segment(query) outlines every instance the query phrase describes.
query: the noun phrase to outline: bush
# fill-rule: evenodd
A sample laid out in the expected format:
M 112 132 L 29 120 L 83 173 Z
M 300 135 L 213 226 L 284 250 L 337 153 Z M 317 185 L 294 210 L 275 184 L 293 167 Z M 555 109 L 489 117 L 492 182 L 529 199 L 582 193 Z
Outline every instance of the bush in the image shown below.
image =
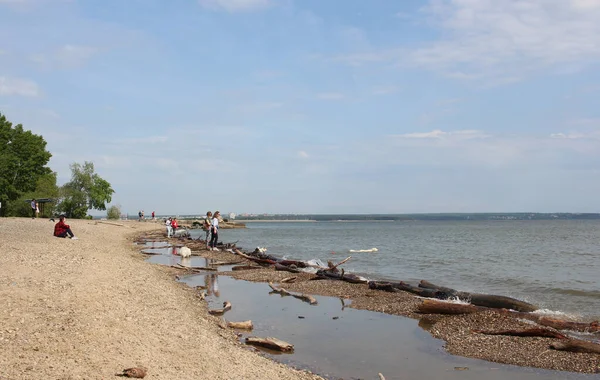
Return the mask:
M 120 207 L 121 206 L 116 205 L 112 205 L 114 206 L 109 207 L 107 211 L 107 218 L 110 219 L 116 220 L 120 219 L 121 212 Z

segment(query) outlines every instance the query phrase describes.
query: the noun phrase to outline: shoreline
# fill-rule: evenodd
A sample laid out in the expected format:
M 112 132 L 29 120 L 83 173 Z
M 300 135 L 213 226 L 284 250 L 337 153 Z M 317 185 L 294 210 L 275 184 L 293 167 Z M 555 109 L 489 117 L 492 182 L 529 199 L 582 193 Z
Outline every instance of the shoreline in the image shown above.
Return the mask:
M 473 330 L 521 329 L 532 328 L 531 323 L 501 314 L 492 310 L 474 314 L 453 316 L 441 315 L 424 315 L 416 313 L 417 306 L 422 302 L 420 298 L 405 292 L 391 293 L 370 289 L 364 284 L 352 284 L 340 281 L 309 281 L 313 275 L 304 273 L 294 274 L 266 269 L 242 271 L 220 272 L 218 274 L 240 280 L 265 283 L 272 282 L 276 284 L 286 277 L 295 276 L 299 278 L 295 283 L 285 285 L 285 290 L 307 294 L 342 298 L 351 300 L 351 308 L 365 310 L 406 317 L 419 320 L 419 324 L 428 325 L 427 329 L 434 338 L 445 340 L 445 349 L 450 354 L 527 368 L 536 368 L 579 373 L 597 373 L 600 369 L 600 354 L 576 354 L 567 352 L 548 350 L 549 344 L 554 340 L 550 338 L 528 337 L 493 336 L 472 333 Z M 177 242 L 189 247 L 199 256 L 221 260 L 241 260 L 239 256 L 224 252 L 212 252 L 201 249 L 197 242 L 185 241 Z M 161 237 L 159 232 L 158 238 L 167 241 Z M 600 335 L 595 334 L 597 340 Z M 500 345 L 503 349 L 497 350 Z
M 132 251 L 132 240 L 136 234 L 156 230 L 158 225 L 123 221 L 117 225 L 91 220 L 68 220 L 79 241 L 52 237 L 54 224 L 46 219 L 0 218 L 0 225 L 0 295 L 5 307 L 0 308 L 0 379 L 110 379 L 126 368 L 142 366 L 148 368 L 148 379 L 237 379 L 260 378 L 291 380 L 318 380 L 319 376 L 278 363 L 254 352 L 238 342 L 234 332 L 217 327 L 217 318 L 208 315 L 206 303 L 199 301 L 197 292 L 173 280 L 173 269 L 147 264 L 141 254 Z

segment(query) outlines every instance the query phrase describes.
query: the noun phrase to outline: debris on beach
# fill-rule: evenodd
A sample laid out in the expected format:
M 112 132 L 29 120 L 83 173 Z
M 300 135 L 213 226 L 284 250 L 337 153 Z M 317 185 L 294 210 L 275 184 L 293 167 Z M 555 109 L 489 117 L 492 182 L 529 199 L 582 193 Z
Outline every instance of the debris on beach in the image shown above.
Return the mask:
M 251 320 L 246 320 L 248 321 L 236 322 L 227 322 L 227 327 L 235 329 L 248 330 L 252 330 L 253 328 L 253 324 Z
M 279 339 L 271 337 L 264 338 L 254 337 L 247 337 L 245 340 L 246 344 L 254 345 L 259 346 L 266 348 L 283 352 L 291 352 L 295 349 L 293 345 Z
M 222 315 L 226 312 L 232 309 L 232 305 L 229 301 L 225 301 L 223 304 L 223 308 L 219 309 L 212 309 L 207 312 L 212 315 Z
M 147 374 L 147 369 L 143 367 L 131 367 L 133 368 L 128 368 L 123 370 L 122 373 L 114 375 L 117 376 L 131 378 L 144 378 Z
M 291 296 L 295 298 L 299 299 L 310 304 L 311 305 L 315 305 L 318 303 L 316 299 L 312 296 L 303 294 L 299 294 L 293 293 L 288 291 L 283 288 L 278 288 L 274 286 L 272 282 L 269 282 L 268 286 L 272 289 L 272 293 L 276 293 L 281 295 L 282 296 Z

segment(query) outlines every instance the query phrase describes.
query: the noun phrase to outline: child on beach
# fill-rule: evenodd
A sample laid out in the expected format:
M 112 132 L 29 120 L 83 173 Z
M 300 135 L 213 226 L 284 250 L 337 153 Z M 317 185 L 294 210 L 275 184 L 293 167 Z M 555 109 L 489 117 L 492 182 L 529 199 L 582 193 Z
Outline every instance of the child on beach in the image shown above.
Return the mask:
M 209 242 L 209 238 L 211 233 L 212 219 L 212 212 L 208 211 L 206 215 L 206 217 L 203 224 L 203 228 L 206 234 L 205 237 L 206 244 L 206 248 L 209 249 L 210 247 Z
M 212 232 L 209 247 L 214 251 L 219 251 L 216 247 L 218 240 L 219 219 L 220 213 L 219 211 L 216 211 L 212 220 L 212 224 L 211 229 Z
M 32 211 L 32 219 L 35 219 L 37 215 L 38 209 L 38 205 L 36 200 L 37 199 L 33 198 L 30 204 Z
M 73 240 L 78 240 L 78 238 L 74 236 L 73 232 L 71 231 L 70 226 L 65 223 L 65 216 L 61 215 L 58 222 L 55 225 L 54 232 L 54 236 L 64 238 L 68 236 Z

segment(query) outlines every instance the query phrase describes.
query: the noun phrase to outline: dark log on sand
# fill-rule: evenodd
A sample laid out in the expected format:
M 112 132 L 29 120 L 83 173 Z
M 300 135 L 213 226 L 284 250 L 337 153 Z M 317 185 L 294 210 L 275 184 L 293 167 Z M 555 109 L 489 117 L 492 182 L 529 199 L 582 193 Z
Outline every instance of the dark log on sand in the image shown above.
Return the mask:
M 295 298 L 299 299 L 312 305 L 316 305 L 318 303 L 316 299 L 313 297 L 309 295 L 292 293 L 283 288 L 278 288 L 274 286 L 272 282 L 269 282 L 269 286 L 272 290 L 272 291 L 281 295 L 282 296 L 291 296 Z
M 600 345 L 595 343 L 590 342 L 581 340 L 566 340 L 568 341 L 556 342 L 550 345 L 549 348 L 556 350 L 580 353 L 587 353 L 600 354 Z
M 250 256 L 242 252 L 238 249 L 234 247 L 233 252 L 236 254 L 246 259 L 257 263 L 261 265 L 273 265 L 277 262 L 276 261 L 268 259 L 261 259 Z
M 491 308 L 506 309 L 510 309 L 522 312 L 531 312 L 540 309 L 536 306 L 510 297 L 494 295 L 481 294 L 464 292 L 460 292 L 450 288 L 441 287 L 424 280 L 420 282 L 419 287 L 437 290 L 447 294 L 451 297 L 457 297 L 462 300 L 468 301 L 473 305 Z
M 235 261 L 231 262 L 223 261 L 217 261 L 209 263 L 209 264 L 213 266 L 231 265 L 235 265 L 243 263 L 245 261 Z
M 473 305 L 467 304 L 461 304 L 431 300 L 423 300 L 423 302 L 418 306 L 417 311 L 418 313 L 427 314 L 452 314 L 450 315 L 467 314 L 475 313 L 483 310 L 481 308 Z
M 336 280 L 340 280 L 352 283 L 367 283 L 368 280 L 360 276 L 352 274 L 345 274 L 343 268 L 341 273 L 333 273 L 326 270 L 318 270 L 316 275 L 322 278 L 324 278 Z
M 288 266 L 294 265 L 295 266 L 298 268 L 304 268 L 308 267 L 307 263 L 306 263 L 302 261 L 292 260 L 280 260 L 276 262 L 281 265 Z
M 294 348 L 293 345 L 278 339 L 270 337 L 265 338 L 253 337 L 247 337 L 245 340 L 246 344 L 255 345 L 275 350 L 283 352 L 292 352 Z
M 232 270 L 235 271 L 244 270 L 248 270 L 263 269 L 264 267 L 252 265 L 238 265 L 240 266 L 236 266 L 232 267 Z
M 535 315 L 535 322 L 541 325 L 550 327 L 554 328 L 558 330 L 570 330 L 580 332 L 592 333 L 596 333 L 600 332 L 600 325 L 598 321 L 590 322 L 592 323 L 575 322 L 560 320 L 546 317 L 542 317 Z
M 275 270 L 280 271 L 287 271 L 293 273 L 300 273 L 300 270 L 294 267 L 290 266 L 286 266 L 279 263 L 275 263 Z
M 251 320 L 247 320 L 249 321 L 235 322 L 227 322 L 227 327 L 235 329 L 249 330 L 253 330 L 253 325 Z
M 561 339 L 567 339 L 566 336 L 555 331 L 544 328 L 528 328 L 530 329 L 518 330 L 505 330 L 491 331 L 477 330 L 473 330 L 473 332 L 488 335 L 518 336 L 519 337 L 541 337 Z
M 291 283 L 295 282 L 295 281 L 297 278 L 297 276 L 292 276 L 294 277 L 289 277 L 285 278 L 280 281 L 282 283 Z
M 430 298 L 443 299 L 448 299 L 447 294 L 441 291 L 436 290 L 417 287 L 403 282 L 391 282 L 373 281 L 369 281 L 368 284 L 370 289 L 374 289 L 392 292 L 404 291 L 412 293 L 422 297 Z
M 230 302 L 226 301 L 223 304 L 223 308 L 219 309 L 214 309 L 207 311 L 212 315 L 222 315 L 227 311 L 231 310 L 232 306 L 232 305 Z

